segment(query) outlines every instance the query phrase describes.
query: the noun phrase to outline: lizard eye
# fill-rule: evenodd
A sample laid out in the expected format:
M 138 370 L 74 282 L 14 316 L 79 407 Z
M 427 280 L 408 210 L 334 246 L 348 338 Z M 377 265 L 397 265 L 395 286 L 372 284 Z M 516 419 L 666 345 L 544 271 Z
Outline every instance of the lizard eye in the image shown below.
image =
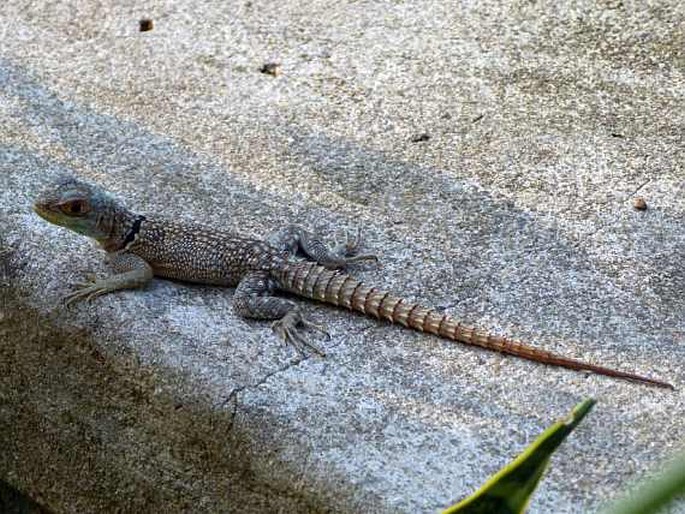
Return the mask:
M 78 216 L 85 215 L 89 210 L 89 206 L 86 200 L 78 199 L 76 200 L 72 200 L 65 202 L 60 205 L 62 212 L 68 215 L 74 216 Z

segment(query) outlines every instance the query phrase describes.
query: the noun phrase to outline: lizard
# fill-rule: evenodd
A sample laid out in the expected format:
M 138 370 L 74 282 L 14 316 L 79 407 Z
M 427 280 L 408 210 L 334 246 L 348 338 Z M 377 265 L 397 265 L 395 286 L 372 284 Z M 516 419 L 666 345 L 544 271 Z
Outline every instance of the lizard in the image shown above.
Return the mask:
M 93 239 L 99 243 L 115 273 L 107 278 L 94 278 L 74 284 L 75 289 L 64 297 L 67 304 L 93 298 L 118 290 L 144 287 L 154 277 L 235 288 L 232 304 L 234 312 L 241 317 L 272 321 L 272 330 L 302 353 L 308 351 L 324 355 L 303 333 L 302 329 L 311 329 L 328 335 L 325 328 L 311 321 L 297 303 L 273 294 L 280 291 L 342 307 L 446 339 L 546 364 L 672 389 L 672 385 L 664 381 L 585 362 L 541 349 L 467 325 L 440 311 L 405 299 L 383 289 L 367 285 L 344 270 L 349 264 L 377 258 L 359 253 L 359 238 L 349 238 L 346 244 L 331 250 L 319 237 L 297 225 L 290 225 L 273 233 L 264 240 L 240 236 L 228 231 L 133 212 L 115 197 L 96 185 L 69 176 L 56 179 L 34 201 L 33 210 L 47 221 Z M 297 252 L 305 256 L 307 260 L 297 259 Z

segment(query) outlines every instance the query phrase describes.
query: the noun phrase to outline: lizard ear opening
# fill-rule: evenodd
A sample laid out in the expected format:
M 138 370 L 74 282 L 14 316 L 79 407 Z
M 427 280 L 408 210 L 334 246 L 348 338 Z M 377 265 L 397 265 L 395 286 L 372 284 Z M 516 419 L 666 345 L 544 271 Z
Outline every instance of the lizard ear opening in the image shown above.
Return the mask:
M 86 200 L 82 199 L 75 199 L 64 202 L 59 205 L 60 210 L 65 214 L 71 216 L 79 217 L 80 216 L 85 216 L 90 210 L 90 205 Z

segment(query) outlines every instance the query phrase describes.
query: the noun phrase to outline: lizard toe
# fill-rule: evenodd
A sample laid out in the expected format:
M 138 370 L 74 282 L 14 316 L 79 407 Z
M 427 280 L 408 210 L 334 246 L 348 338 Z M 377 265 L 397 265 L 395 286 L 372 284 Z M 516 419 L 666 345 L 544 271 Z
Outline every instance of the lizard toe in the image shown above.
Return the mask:
M 371 254 L 359 254 L 362 245 L 363 237 L 362 239 L 361 229 L 357 229 L 356 234 L 349 231 L 346 234 L 346 238 L 344 242 L 340 243 L 336 241 L 336 245 L 332 253 L 339 257 L 326 264 L 326 267 L 337 268 L 342 268 L 349 264 L 365 261 L 370 261 L 379 262 L 378 256 Z
M 64 304 L 68 307 L 84 299 L 86 295 L 83 288 L 67 294 L 62 297 Z
M 67 307 L 77 302 L 85 300 L 85 301 L 89 302 L 95 298 L 109 292 L 108 288 L 96 283 L 82 282 L 73 284 L 76 290 L 64 295 L 63 299 Z
M 326 329 L 325 325 L 317 324 L 302 316 L 300 318 L 300 323 L 303 327 L 314 330 L 322 334 L 329 340 L 331 339 L 331 335 Z
M 321 332 L 330 337 L 323 327 L 304 318 L 296 309 L 289 312 L 282 318 L 272 323 L 272 329 L 280 339 L 284 340 L 287 344 L 291 344 L 300 354 L 304 356 L 308 350 L 321 356 L 325 356 L 324 352 L 305 337 L 298 328 L 298 324 L 306 328 L 310 328 Z

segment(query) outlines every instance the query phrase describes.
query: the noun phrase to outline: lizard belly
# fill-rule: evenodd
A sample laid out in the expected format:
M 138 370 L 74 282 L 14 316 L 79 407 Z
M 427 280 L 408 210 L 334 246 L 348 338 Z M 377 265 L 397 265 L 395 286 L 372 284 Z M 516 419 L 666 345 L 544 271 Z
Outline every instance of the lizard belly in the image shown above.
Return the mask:
M 233 287 L 238 284 L 240 277 L 225 273 L 220 270 L 213 270 L 210 268 L 194 268 L 190 267 L 179 269 L 174 262 L 166 261 L 156 261 L 151 263 L 154 275 L 158 277 L 195 283 Z
M 171 245 L 165 248 L 156 250 L 153 255 L 141 255 L 151 266 L 155 275 L 160 277 L 197 283 L 228 286 L 236 286 L 244 274 L 239 270 L 240 266 L 226 266 L 227 259 L 222 248 L 212 248 L 196 244 L 191 248 L 180 245 Z

